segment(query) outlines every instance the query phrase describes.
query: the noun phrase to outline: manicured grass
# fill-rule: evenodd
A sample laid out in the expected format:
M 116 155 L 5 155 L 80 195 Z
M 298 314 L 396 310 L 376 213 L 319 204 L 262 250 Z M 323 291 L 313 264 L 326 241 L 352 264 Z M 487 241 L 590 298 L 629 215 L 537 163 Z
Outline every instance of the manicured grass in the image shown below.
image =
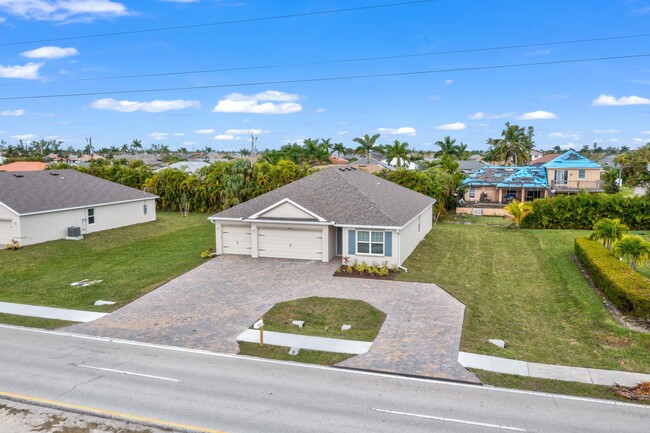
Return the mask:
M 0 323 L 19 326 L 47 329 L 55 329 L 71 325 L 76 322 L 72 322 L 52 319 L 47 319 L 23 316 L 0 313 Z
M 331 366 L 347 359 L 355 355 L 328 352 L 316 351 L 301 349 L 297 356 L 292 356 L 288 354 L 289 348 L 287 347 L 266 345 L 262 349 L 258 343 L 253 343 L 239 342 L 240 354 L 250 356 L 279 360 L 325 365 Z
M 585 384 L 581 383 L 542 379 L 489 372 L 481 370 L 472 370 L 472 372 L 478 376 L 484 384 L 505 388 L 523 389 L 533 391 L 577 396 L 590 398 L 605 399 L 640 404 L 650 404 L 650 401 L 632 401 L 618 396 L 607 386 Z
M 555 230 L 516 230 L 492 226 L 443 223 L 436 226 L 404 264 L 410 272 L 400 274 L 399 279 L 435 283 L 465 304 L 466 308 L 461 347 L 466 351 L 537 362 L 650 373 L 650 335 L 630 331 L 616 323 L 604 306 L 602 300 L 589 286 L 572 259 L 574 237 L 588 235 L 587 231 Z M 487 342 L 489 338 L 505 339 L 508 348 L 500 349 Z
M 309 297 L 276 304 L 271 310 L 264 314 L 264 329 L 270 331 L 362 341 L 374 341 L 387 315 L 364 301 L 335 298 Z M 292 320 L 300 320 L 305 321 L 305 325 L 302 329 L 292 324 Z M 353 327 L 347 331 L 341 331 L 342 324 L 348 324 Z
M 451 216 L 445 219 L 449 221 L 454 221 L 458 223 L 469 224 L 473 224 L 495 226 L 508 226 L 512 224 L 512 222 L 509 218 L 505 217 L 493 216 L 485 216 L 463 215 L 459 215 L 457 216 Z
M 17 251 L 0 250 L 0 301 L 104 312 L 115 310 L 204 262 L 200 257 L 200 251 L 214 245 L 214 229 L 205 214 L 193 214 L 185 218 L 178 213 L 158 212 L 158 221 L 85 235 L 82 241 L 55 241 L 29 246 Z M 104 280 L 100 283 L 85 287 L 71 287 L 71 283 L 83 279 Z M 97 307 L 92 306 L 99 299 L 115 301 L 117 305 Z

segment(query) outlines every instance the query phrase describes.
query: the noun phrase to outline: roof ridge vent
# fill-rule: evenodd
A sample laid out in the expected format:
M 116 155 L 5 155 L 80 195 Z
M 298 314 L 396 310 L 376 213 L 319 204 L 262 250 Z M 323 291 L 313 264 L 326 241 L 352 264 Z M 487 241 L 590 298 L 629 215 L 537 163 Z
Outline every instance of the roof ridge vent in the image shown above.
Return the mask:
M 57 172 L 50 172 L 49 174 L 52 176 L 57 176 L 60 174 Z
M 14 177 L 20 178 L 24 177 L 24 175 L 19 173 L 14 173 Z

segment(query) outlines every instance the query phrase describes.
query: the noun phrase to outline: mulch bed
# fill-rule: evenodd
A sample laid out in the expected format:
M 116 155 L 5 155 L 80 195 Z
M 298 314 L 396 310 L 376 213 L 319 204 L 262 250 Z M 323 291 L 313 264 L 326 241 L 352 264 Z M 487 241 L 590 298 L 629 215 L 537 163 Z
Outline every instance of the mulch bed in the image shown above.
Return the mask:
M 343 265 L 338 268 L 342 272 L 335 272 L 332 276 L 343 277 L 358 278 L 380 280 L 395 280 L 399 273 L 400 272 L 389 272 L 388 276 L 371 275 L 367 273 L 362 273 L 357 271 L 353 269 L 350 274 L 347 270 L 348 266 Z

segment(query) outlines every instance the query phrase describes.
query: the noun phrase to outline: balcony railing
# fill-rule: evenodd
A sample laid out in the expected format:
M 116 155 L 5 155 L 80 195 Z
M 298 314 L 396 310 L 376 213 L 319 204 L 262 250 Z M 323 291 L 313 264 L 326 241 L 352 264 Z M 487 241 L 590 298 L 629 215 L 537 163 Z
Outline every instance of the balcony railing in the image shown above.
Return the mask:
M 565 181 L 551 180 L 551 188 L 557 190 L 602 190 L 602 181 L 596 181 L 576 180 L 578 181 L 569 180 Z

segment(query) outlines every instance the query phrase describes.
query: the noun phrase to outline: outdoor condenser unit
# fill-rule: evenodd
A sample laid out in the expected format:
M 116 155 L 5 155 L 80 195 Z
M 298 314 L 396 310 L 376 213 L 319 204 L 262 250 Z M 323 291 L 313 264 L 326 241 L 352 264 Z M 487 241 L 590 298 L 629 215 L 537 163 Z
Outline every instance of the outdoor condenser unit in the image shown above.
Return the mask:
M 81 235 L 81 228 L 79 227 L 68 227 L 67 232 L 68 237 L 80 237 Z

